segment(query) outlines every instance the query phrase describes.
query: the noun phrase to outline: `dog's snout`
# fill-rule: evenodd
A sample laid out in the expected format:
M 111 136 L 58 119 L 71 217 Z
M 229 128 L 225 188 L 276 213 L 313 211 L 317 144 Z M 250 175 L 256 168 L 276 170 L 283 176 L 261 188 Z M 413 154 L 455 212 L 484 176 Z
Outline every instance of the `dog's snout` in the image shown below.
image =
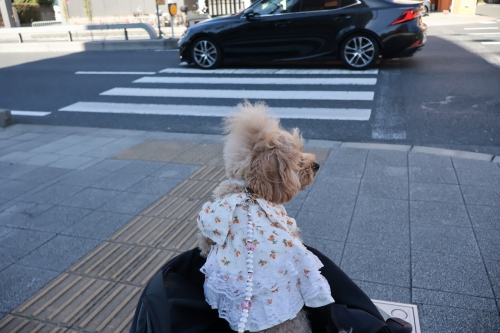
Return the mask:
M 313 163 L 312 168 L 314 172 L 317 172 L 319 170 L 320 166 L 318 163 Z

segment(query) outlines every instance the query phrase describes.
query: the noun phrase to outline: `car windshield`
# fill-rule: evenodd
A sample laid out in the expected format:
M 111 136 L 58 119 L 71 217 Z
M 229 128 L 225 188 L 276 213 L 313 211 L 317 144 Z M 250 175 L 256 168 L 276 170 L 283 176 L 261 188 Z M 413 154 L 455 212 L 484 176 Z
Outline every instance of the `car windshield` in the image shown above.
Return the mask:
M 264 0 L 252 8 L 255 15 L 270 15 L 284 13 L 289 13 L 295 11 L 293 7 L 298 3 L 298 0 Z

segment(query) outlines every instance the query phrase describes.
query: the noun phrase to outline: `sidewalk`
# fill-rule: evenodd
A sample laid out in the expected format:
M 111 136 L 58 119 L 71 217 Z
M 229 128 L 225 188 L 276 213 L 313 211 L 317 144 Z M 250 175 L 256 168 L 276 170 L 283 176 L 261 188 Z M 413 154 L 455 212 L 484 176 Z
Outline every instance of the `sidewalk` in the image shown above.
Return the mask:
M 215 187 L 224 178 L 221 136 L 71 127 L 16 124 L 0 131 L 0 332 L 127 332 L 133 310 L 140 292 L 151 276 L 163 263 L 179 253 L 195 246 L 196 214 Z M 316 154 L 321 167 L 315 183 L 286 205 L 289 214 L 297 219 L 304 241 L 331 257 L 372 299 L 417 304 L 422 333 L 483 332 L 500 332 L 500 157 L 397 145 L 377 145 L 308 140 L 305 149 Z

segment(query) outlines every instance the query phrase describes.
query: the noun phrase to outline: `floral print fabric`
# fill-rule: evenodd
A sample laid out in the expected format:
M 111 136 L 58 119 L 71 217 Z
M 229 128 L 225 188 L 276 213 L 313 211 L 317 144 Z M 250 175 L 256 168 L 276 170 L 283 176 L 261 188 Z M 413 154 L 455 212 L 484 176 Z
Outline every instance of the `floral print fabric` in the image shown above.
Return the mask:
M 202 234 L 215 242 L 205 264 L 201 270 L 205 275 L 205 297 L 211 307 L 218 309 L 220 317 L 226 319 L 233 330 L 237 329 L 242 310 L 241 305 L 245 297 L 247 263 L 246 262 L 246 236 L 247 212 L 249 208 L 253 217 L 254 229 L 254 268 L 252 309 L 250 311 L 246 329 L 252 332 L 263 330 L 295 317 L 305 304 L 310 307 L 320 307 L 334 302 L 328 283 L 318 270 L 323 266 L 318 258 L 305 248 L 299 240 L 291 235 L 297 228 L 295 220 L 288 216 L 284 207 L 258 198 L 255 204 L 249 206 L 245 205 L 246 193 L 238 193 L 225 196 L 214 202 L 207 202 L 198 216 L 198 226 Z

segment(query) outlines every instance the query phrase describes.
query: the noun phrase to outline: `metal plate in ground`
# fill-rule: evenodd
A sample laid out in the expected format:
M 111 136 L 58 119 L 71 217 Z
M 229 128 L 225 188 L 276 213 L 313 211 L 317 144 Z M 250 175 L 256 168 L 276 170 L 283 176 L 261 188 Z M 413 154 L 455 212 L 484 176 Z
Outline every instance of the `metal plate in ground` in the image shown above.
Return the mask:
M 384 312 L 390 317 L 396 317 L 404 320 L 410 323 L 413 327 L 412 333 L 421 333 L 417 305 L 411 304 L 392 302 L 377 300 L 372 300 L 375 305 Z

